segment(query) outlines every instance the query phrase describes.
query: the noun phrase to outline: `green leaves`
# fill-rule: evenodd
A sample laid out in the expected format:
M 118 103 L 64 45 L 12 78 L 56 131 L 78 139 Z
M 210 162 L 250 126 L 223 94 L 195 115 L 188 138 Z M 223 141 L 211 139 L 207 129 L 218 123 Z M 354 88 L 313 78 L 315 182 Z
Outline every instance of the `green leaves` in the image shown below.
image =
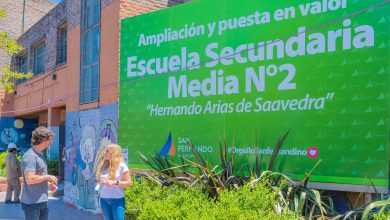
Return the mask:
M 188 182 L 190 187 L 197 187 L 207 192 L 210 197 L 218 197 L 220 192 L 225 189 L 239 188 L 245 182 L 250 178 L 243 176 L 236 176 L 245 167 L 236 167 L 234 163 L 234 143 L 229 156 L 226 137 L 223 140 L 219 137 L 219 149 L 221 161 L 220 165 L 213 166 L 200 155 L 191 141 L 187 142 L 196 161 L 192 161 L 186 158 L 182 158 L 182 165 L 178 165 L 164 156 L 151 155 L 148 157 L 139 152 L 140 158 L 152 169 L 155 171 L 151 177 L 151 178 L 158 179 L 164 184 L 175 184 L 182 185 L 183 180 Z M 259 178 L 260 181 L 266 180 L 272 185 L 279 184 L 279 181 L 285 180 L 292 182 L 289 178 L 280 173 L 272 172 L 277 155 L 288 135 L 290 131 L 287 131 L 277 142 L 269 163 L 267 171 L 261 172 L 259 154 L 256 155 L 256 159 L 253 168 L 256 174 L 252 178 Z M 251 167 L 248 162 L 248 166 L 249 173 L 253 174 Z M 181 172 L 182 174 L 176 173 Z
M 0 153 L 0 176 L 6 177 L 4 176 L 6 176 L 6 158 L 7 152 L 2 152 L 4 153 Z
M 234 143 L 230 154 L 226 138 L 219 138 L 219 151 L 221 160 L 219 165 L 212 165 L 199 154 L 191 141 L 188 144 L 194 157 L 194 161 L 182 157 L 181 165 L 175 163 L 168 158 L 154 155 L 147 157 L 140 153 L 140 158 L 155 171 L 150 174 L 148 178 L 158 184 L 169 186 L 161 189 L 165 194 L 168 190 L 170 194 L 158 201 L 154 201 L 153 204 L 161 204 L 161 209 L 165 209 L 162 204 L 169 203 L 168 207 L 181 210 L 187 210 L 185 214 L 180 211 L 161 215 L 154 211 L 147 211 L 148 215 L 140 215 L 136 218 L 150 215 L 154 218 L 211 219 L 299 219 L 321 219 L 343 219 L 347 219 L 353 216 L 371 220 L 376 210 L 376 217 L 381 220 L 388 215 L 389 200 L 372 203 L 364 210 L 363 208 L 336 216 L 332 198 L 324 195 L 322 191 L 307 188 L 310 176 L 321 163 L 321 159 L 307 172 L 302 180 L 292 179 L 283 173 L 274 171 L 275 162 L 279 151 L 282 147 L 290 131 L 287 131 L 276 143 L 268 165 L 265 170 L 261 170 L 261 158 L 258 152 L 253 164 L 248 163 L 246 167 L 251 177 L 237 175 L 242 167 L 235 167 L 233 154 L 234 150 Z M 182 204 L 170 203 L 170 198 L 180 198 L 184 195 L 193 202 L 187 207 Z M 196 194 L 189 194 L 186 190 L 203 194 L 207 199 L 199 201 L 191 196 Z M 182 216 L 177 218 L 176 214 Z
M 271 157 L 268 167 L 268 170 L 273 170 L 276 157 L 278 155 L 279 151 L 281 148 L 290 131 L 289 129 L 284 135 L 282 138 L 279 138 L 274 148 L 274 150 Z
M 222 190 L 217 200 L 209 197 L 200 189 L 196 188 L 187 188 L 176 186 L 165 187 L 158 184 L 147 179 L 142 179 L 139 181 L 133 180 L 133 185 L 125 190 L 126 205 L 126 214 L 136 219 L 265 219 L 298 219 L 294 213 L 283 213 L 277 214 L 274 206 L 276 199 L 276 194 L 268 187 L 259 182 L 253 186 L 245 185 L 237 189 Z
M 374 209 L 379 209 L 379 211 L 376 216 L 379 218 L 383 217 L 385 214 L 389 215 L 390 203 L 390 197 L 389 199 L 380 201 L 377 201 L 370 204 L 364 209 L 362 216 L 362 220 L 366 220 L 371 219 L 373 218 L 370 218 L 370 213 L 371 215 Z
M 32 77 L 34 75 L 31 73 L 21 73 L 13 71 L 11 71 L 10 67 L 4 67 L 1 72 L 0 79 L 0 83 L 9 94 L 11 94 L 14 92 L 14 88 L 15 84 L 14 85 L 14 80 L 23 79 L 27 79 Z
M 57 176 L 58 174 L 59 176 L 59 165 L 60 163 L 58 159 L 54 159 L 52 160 L 48 160 L 47 163 L 48 174 Z
M 30 78 L 34 75 L 31 73 L 26 73 L 26 74 L 13 71 L 7 66 L 2 69 L 0 73 L 0 83 L 9 94 L 12 94 L 14 91 L 14 81 L 18 79 Z M 20 45 L 13 39 L 9 37 L 8 33 L 4 32 L 0 32 L 0 50 L 4 50 L 11 56 L 16 54 L 22 50 L 24 48 Z M 6 16 L 6 12 L 4 10 L 0 10 L 0 18 Z
M 23 47 L 17 43 L 14 39 L 11 39 L 8 35 L 8 33 L 4 32 L 0 32 L 0 49 L 5 49 L 6 51 L 9 55 L 12 55 L 19 52 L 23 49 Z
M 5 10 L 1 10 L 0 8 L 0 18 L 3 17 L 7 16 L 6 15 L 6 11 Z

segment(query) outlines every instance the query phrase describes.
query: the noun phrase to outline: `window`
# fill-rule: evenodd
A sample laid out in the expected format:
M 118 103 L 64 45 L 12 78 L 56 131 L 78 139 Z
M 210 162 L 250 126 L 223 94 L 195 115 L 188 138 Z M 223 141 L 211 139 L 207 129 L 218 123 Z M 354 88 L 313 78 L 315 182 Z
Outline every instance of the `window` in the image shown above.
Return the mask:
M 28 71 L 27 60 L 27 56 L 20 56 L 22 57 L 18 57 L 17 60 L 18 72 L 23 73 L 27 73 Z
M 43 42 L 34 48 L 34 75 L 37 75 L 45 72 L 45 43 Z
M 100 37 L 100 0 L 81 0 L 81 42 L 80 49 L 81 53 L 80 86 L 80 104 L 83 104 L 96 101 L 98 100 L 99 90 L 99 69 Z
M 27 55 L 23 55 L 25 56 L 20 56 L 16 58 L 17 71 L 21 73 L 26 73 L 28 72 Z M 27 80 L 28 79 L 18 79 L 17 81 L 16 79 L 16 84 L 21 83 Z
M 67 28 L 66 24 L 62 25 L 58 28 L 58 37 L 57 56 L 57 64 L 59 64 L 66 63 L 67 57 Z

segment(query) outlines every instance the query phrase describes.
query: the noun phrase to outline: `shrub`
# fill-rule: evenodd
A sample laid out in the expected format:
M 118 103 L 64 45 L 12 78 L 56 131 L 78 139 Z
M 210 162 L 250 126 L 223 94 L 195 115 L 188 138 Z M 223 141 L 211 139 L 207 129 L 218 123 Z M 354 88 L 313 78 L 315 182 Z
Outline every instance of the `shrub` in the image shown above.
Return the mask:
M 275 193 L 261 183 L 252 188 L 248 185 L 244 185 L 237 189 L 224 190 L 220 193 L 218 201 L 216 204 L 215 211 L 216 216 L 226 216 L 227 219 L 284 219 L 276 215 L 275 206 L 277 202 Z
M 4 151 L 6 152 L 1 153 L 0 156 L 0 176 L 6 177 L 6 157 L 8 153 L 8 152 Z M 21 156 L 18 154 L 16 154 L 17 159 L 20 161 L 21 161 Z
M 262 184 L 257 184 L 255 188 L 245 185 L 237 189 L 226 189 L 222 191 L 217 199 L 210 197 L 200 189 L 196 188 L 187 188 L 175 186 L 164 186 L 143 178 L 140 182 L 134 181 L 132 186 L 127 189 L 125 193 L 126 201 L 126 213 L 137 219 L 294 219 L 297 217 L 293 214 L 283 213 L 279 215 L 275 212 L 276 198 L 276 194 Z
M 175 187 L 163 187 L 162 185 L 143 179 L 140 182 L 134 181 L 131 187 L 127 189 L 125 193 L 126 199 L 126 213 L 138 219 L 168 219 L 177 218 L 180 216 L 188 216 L 186 215 L 194 216 L 193 211 L 208 203 L 207 196 L 200 191 L 195 189 L 191 190 L 187 190 Z
M 53 159 L 55 160 L 48 160 L 47 163 L 48 174 L 56 176 L 60 175 L 59 174 L 59 160 L 57 159 Z
M 322 160 L 319 160 L 316 164 L 305 176 L 303 180 L 295 182 L 287 176 L 282 173 L 273 171 L 276 157 L 290 131 L 287 131 L 283 136 L 278 139 L 275 145 L 273 153 L 268 163 L 268 168 L 264 170 L 260 165 L 262 160 L 257 152 L 254 164 L 248 163 L 244 166 L 240 166 L 234 163 L 234 154 L 228 151 L 228 145 L 225 138 L 219 140 L 221 162 L 216 165 L 204 159 L 191 142 L 188 143 L 195 160 L 193 161 L 184 158 L 179 165 L 167 157 L 153 154 L 146 156 L 139 152 L 140 157 L 153 171 L 149 178 L 157 181 L 166 186 L 189 187 L 193 187 L 197 188 L 211 197 L 218 200 L 221 192 L 232 192 L 231 190 L 242 187 L 249 181 L 251 186 L 258 183 L 265 184 L 271 193 L 278 196 L 274 203 L 274 207 L 278 207 L 278 213 L 287 212 L 301 214 L 315 218 L 324 217 L 333 211 L 325 203 L 330 199 L 322 196 L 320 191 L 306 187 L 309 177 Z M 232 214 L 229 218 L 242 218 L 240 213 L 236 215 Z M 247 169 L 249 176 L 245 176 L 244 169 Z M 240 202 L 234 206 L 241 208 Z M 233 196 L 232 199 L 238 199 Z
M 378 214 L 374 214 L 374 219 L 377 220 L 389 220 L 390 218 L 390 212 L 385 214 L 384 213 Z
M 7 152 L 4 152 L 0 154 L 0 176 L 1 176 L 5 177 L 6 175 L 6 158 Z

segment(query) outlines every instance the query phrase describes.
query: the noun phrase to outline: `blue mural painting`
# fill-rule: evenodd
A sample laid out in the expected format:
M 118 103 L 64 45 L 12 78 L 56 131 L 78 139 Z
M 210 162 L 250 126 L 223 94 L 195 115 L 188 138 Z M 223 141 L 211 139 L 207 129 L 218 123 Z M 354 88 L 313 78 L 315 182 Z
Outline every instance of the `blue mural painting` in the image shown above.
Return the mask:
M 91 210 L 93 212 L 98 212 L 99 205 L 96 191 L 94 190 L 96 185 L 96 172 L 98 167 L 103 159 L 104 149 L 109 143 L 117 143 L 118 137 L 118 104 L 103 106 L 98 109 L 93 109 L 82 111 L 66 113 L 65 165 L 65 176 L 64 201 L 69 204 L 82 208 Z
M 31 135 L 33 130 L 37 127 L 38 123 L 37 119 L 27 119 L 8 117 L 0 117 L 0 152 L 6 151 L 7 147 L 9 143 L 14 143 L 18 146 L 19 152 L 22 154 L 31 147 Z

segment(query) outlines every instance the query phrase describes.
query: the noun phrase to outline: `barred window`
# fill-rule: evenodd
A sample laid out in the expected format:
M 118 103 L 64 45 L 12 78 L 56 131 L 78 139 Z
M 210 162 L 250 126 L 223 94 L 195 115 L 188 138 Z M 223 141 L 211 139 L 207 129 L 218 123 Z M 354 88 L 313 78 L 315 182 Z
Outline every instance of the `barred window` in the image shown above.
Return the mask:
M 41 43 L 34 48 L 34 75 L 37 75 L 45 72 L 45 42 Z
M 99 90 L 99 69 L 100 37 L 100 0 L 81 0 L 81 40 L 80 49 L 81 53 L 80 86 L 80 104 L 90 103 L 98 100 Z
M 58 41 L 57 52 L 57 64 L 61 64 L 66 63 L 67 57 L 67 28 L 66 24 L 62 24 L 64 25 L 59 26 L 58 31 Z
M 20 56 L 16 57 L 16 66 L 17 66 L 16 70 L 21 73 L 27 73 L 28 71 L 27 55 L 22 55 L 24 56 Z M 23 82 L 27 80 L 28 79 L 18 79 L 17 81 L 16 79 L 16 84 L 22 83 Z

